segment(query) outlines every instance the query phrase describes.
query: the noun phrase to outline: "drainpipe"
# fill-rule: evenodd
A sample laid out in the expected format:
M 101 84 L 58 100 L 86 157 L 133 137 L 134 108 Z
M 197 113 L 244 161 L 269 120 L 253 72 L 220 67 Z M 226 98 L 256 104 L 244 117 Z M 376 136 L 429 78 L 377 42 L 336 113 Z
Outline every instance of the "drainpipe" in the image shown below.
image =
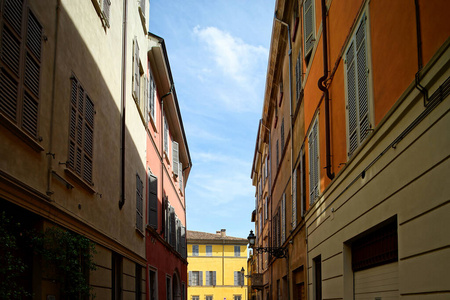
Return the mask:
M 291 199 L 293 195 L 293 184 L 292 180 L 293 176 L 293 146 L 294 140 L 293 129 L 293 125 L 292 118 L 293 120 L 292 107 L 292 71 L 291 73 L 292 65 L 292 47 L 291 42 L 290 25 L 285 22 L 277 18 L 276 13 L 275 14 L 274 19 L 279 22 L 283 25 L 287 27 L 288 38 L 289 50 L 288 54 L 289 56 L 289 94 L 290 116 L 290 128 L 291 132 L 290 155 L 291 156 L 290 161 L 291 195 Z M 289 276 L 289 264 L 288 267 L 287 272 L 288 288 L 287 299 L 290 299 Z
M 48 180 L 47 185 L 47 189 L 46 193 L 49 197 L 53 194 L 52 187 L 52 178 L 53 168 L 52 163 L 53 163 L 52 159 L 55 159 L 55 155 L 53 152 L 53 138 L 54 116 L 54 112 L 56 87 L 56 70 L 58 42 L 58 29 L 60 10 L 60 0 L 57 0 L 56 8 L 55 29 L 55 36 L 54 40 L 55 44 L 53 62 L 53 68 L 52 73 L 53 71 L 52 93 L 51 104 L 50 125 L 49 142 L 48 153 L 46 153 L 48 161 L 47 162 L 48 169 L 47 180 Z
M 420 71 L 422 70 L 423 66 L 422 42 L 421 35 L 421 26 L 420 13 L 419 0 L 414 0 L 415 2 L 416 27 L 417 43 L 418 65 L 418 70 L 416 74 L 415 75 L 415 87 L 423 94 L 424 98 L 424 106 L 428 106 L 428 90 L 420 84 Z
M 324 75 L 319 79 L 318 84 L 319 89 L 324 93 L 325 110 L 326 140 L 326 169 L 327 175 L 329 179 L 333 180 L 335 175 L 332 171 L 331 161 L 330 138 L 330 124 L 329 101 L 329 92 L 327 87 L 325 83 L 328 77 L 328 73 L 327 36 L 327 23 L 326 19 L 327 15 L 327 8 L 325 0 L 321 0 L 322 14 L 322 29 L 323 37 L 322 35 L 323 47 L 323 69 Z
M 127 47 L 126 49 L 127 41 L 127 0 L 123 0 L 123 13 L 122 36 L 122 55 L 121 94 L 121 184 L 120 182 L 121 193 L 119 203 L 119 209 L 121 209 L 125 203 L 125 152 L 126 124 L 125 120 L 126 98 L 126 69 Z

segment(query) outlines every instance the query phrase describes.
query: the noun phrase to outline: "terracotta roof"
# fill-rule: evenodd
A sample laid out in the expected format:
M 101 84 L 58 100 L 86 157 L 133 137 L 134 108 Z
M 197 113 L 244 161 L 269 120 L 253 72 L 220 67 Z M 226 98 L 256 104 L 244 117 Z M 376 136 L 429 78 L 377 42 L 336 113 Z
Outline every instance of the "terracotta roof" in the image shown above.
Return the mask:
M 187 240 L 198 240 L 219 241 L 225 240 L 226 241 L 232 241 L 239 242 L 247 244 L 248 242 L 249 241 L 245 238 L 241 238 L 228 236 L 222 236 L 220 231 L 217 233 L 209 233 L 196 231 L 192 231 L 188 230 L 187 233 Z

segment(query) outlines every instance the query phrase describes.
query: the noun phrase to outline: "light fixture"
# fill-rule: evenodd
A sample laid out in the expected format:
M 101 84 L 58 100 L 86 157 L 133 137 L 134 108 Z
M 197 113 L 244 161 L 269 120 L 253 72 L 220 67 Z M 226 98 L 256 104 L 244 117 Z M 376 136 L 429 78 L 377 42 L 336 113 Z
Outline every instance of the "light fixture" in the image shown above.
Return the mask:
M 250 230 L 250 235 L 249 233 L 248 239 L 250 247 L 251 248 L 257 253 L 268 253 L 275 257 L 276 258 L 287 258 L 288 252 L 289 251 L 285 248 L 281 247 L 255 247 L 256 236 L 254 234 L 252 230 Z

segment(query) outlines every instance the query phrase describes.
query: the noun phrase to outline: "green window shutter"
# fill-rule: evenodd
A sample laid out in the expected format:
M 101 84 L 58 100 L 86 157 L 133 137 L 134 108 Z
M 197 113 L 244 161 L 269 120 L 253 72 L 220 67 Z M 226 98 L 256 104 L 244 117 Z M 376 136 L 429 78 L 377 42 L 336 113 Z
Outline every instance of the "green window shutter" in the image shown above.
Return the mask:
M 175 175 L 175 176 L 179 176 L 179 145 L 177 142 L 173 141 L 172 144 L 172 170 Z
M 158 217 L 157 206 L 158 202 L 157 195 L 157 177 L 151 174 L 149 174 L 148 183 L 148 221 L 149 225 L 155 229 L 155 230 L 158 229 Z

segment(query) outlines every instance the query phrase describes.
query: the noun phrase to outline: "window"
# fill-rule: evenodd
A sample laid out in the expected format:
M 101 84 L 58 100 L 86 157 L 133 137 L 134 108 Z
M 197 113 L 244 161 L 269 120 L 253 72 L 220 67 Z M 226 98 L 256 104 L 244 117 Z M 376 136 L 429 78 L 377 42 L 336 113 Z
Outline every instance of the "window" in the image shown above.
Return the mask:
M 292 40 L 295 41 L 299 23 L 299 12 L 298 1 L 294 1 L 293 14 L 293 22 L 292 26 L 293 26 L 292 36 Z
M 243 286 L 244 284 L 244 273 L 240 271 L 234 271 L 234 285 L 237 286 Z
M 202 286 L 202 271 L 189 271 L 189 286 Z
M 186 289 L 185 284 L 186 283 L 182 282 L 181 298 L 181 300 L 186 300 Z
M 213 300 L 213 296 L 209 295 L 207 295 L 206 297 L 205 295 L 205 300 Z
M 369 73 L 367 53 L 366 30 L 366 18 L 364 14 L 358 25 L 357 29 L 352 38 L 345 54 L 347 94 L 347 133 L 348 155 L 350 157 L 367 136 L 372 125 L 370 121 L 369 94 L 369 79 L 368 75 Z
M 157 272 L 151 269 L 149 271 L 149 294 L 150 300 L 157 300 L 158 298 L 158 292 L 157 288 L 158 288 L 157 276 Z
M 319 138 L 318 119 L 318 115 L 316 117 L 308 137 L 309 143 L 309 187 L 310 201 L 311 205 L 319 195 L 319 187 L 320 189 L 319 183 L 320 173 L 319 162 L 320 164 L 319 157 Z
M 240 246 L 234 246 L 234 255 L 235 257 L 239 257 L 240 255 Z
M 199 246 L 197 245 L 192 245 L 192 256 L 199 256 Z
M 136 264 L 135 267 L 135 291 L 136 291 L 135 295 L 135 299 L 137 300 L 141 300 L 142 294 L 142 267 L 138 264 Z
M 278 170 L 279 160 L 279 144 L 277 139 L 276 144 L 276 158 L 277 168 Z
M 216 284 L 216 271 L 206 271 L 206 286 L 215 286 Z
M 141 73 L 140 68 L 139 47 L 137 40 L 137 37 L 134 37 L 133 44 L 133 75 L 132 79 L 133 83 L 132 87 L 132 94 L 135 100 L 135 101 L 139 103 L 140 95 L 140 81 Z
M 198 296 L 192 296 L 192 300 L 198 300 L 201 298 Z
M 177 177 L 178 177 L 179 169 L 179 146 L 177 142 L 173 141 L 172 144 L 172 168 L 173 174 Z
M 281 153 L 283 153 L 285 145 L 284 127 L 284 116 L 281 123 L 281 129 L 280 127 L 281 134 L 280 132 L 281 136 Z
M 76 76 L 72 76 L 71 101 L 70 124 L 69 147 L 69 155 L 67 163 L 68 168 L 72 170 L 82 178 L 86 182 L 90 185 L 93 185 L 92 180 L 92 171 L 94 131 L 94 118 L 95 112 L 93 102 L 75 77 Z
M 27 6 L 27 1 L 5 1 L 3 9 L 0 13 L 1 43 L 0 54 L 0 117 L 5 118 L 16 125 L 23 130 L 34 139 L 38 139 L 38 132 L 40 81 L 41 49 L 41 45 L 42 27 L 35 16 Z
M 296 97 L 297 101 L 299 100 L 301 92 L 302 86 L 302 62 L 301 51 L 299 51 L 296 63 L 295 69 L 296 87 Z
M 321 265 L 321 257 L 319 254 L 319 256 L 313 259 L 313 273 L 314 295 L 314 299 L 322 299 L 322 275 L 321 270 L 322 272 Z
M 142 232 L 143 228 L 143 183 L 138 174 L 136 174 L 136 228 L 140 231 Z
M 286 238 L 286 195 L 284 192 L 281 204 L 281 244 L 283 244 L 285 242 Z
M 123 275 L 122 277 L 123 271 L 123 261 L 122 256 L 116 253 L 112 253 L 111 260 L 111 273 L 112 271 L 111 278 L 111 287 L 112 299 L 114 300 L 118 299 L 122 299 L 122 293 Z
M 304 179 L 305 179 L 304 172 L 304 152 L 301 148 L 300 155 L 299 165 L 295 169 L 293 175 L 293 187 L 292 210 L 292 226 L 294 230 L 297 225 L 298 221 L 298 215 L 303 219 L 305 213 L 306 205 L 304 201 L 305 199 L 305 195 L 304 190 L 305 186 Z
M 264 207 L 264 220 L 266 221 L 268 218 L 268 197 L 265 198 Z
M 234 300 L 241 300 L 242 298 L 242 296 L 240 295 L 234 295 Z
M 158 206 L 157 189 L 158 186 L 157 181 L 157 177 L 152 174 L 149 173 L 148 178 L 148 225 L 155 229 L 156 231 L 158 228 L 158 213 L 157 204 Z
M 102 23 L 104 27 L 110 27 L 110 14 L 111 0 L 98 0 L 96 1 L 92 1 L 97 12 L 101 19 Z
M 149 61 L 148 66 L 150 77 L 150 78 L 148 82 L 149 87 L 148 88 L 148 111 L 152 121 L 155 126 L 156 124 L 156 111 L 155 107 L 156 91 L 156 86 L 153 75 L 150 69 L 150 63 Z
M 170 202 L 166 198 L 165 205 L 165 217 L 164 221 L 165 225 L 165 239 L 175 250 L 180 251 L 185 251 L 180 249 L 181 243 L 180 244 L 181 232 L 181 223 L 175 213 L 174 207 L 170 205 Z
M 206 256 L 212 256 L 212 245 L 206 245 Z
M 164 151 L 166 154 L 168 159 L 169 143 L 169 129 L 168 125 L 167 118 L 164 117 Z
M 172 300 L 172 287 L 171 278 L 170 276 L 166 276 L 166 300 Z
M 315 35 L 314 2 L 313 0 L 305 0 L 303 6 L 304 33 L 304 49 L 305 61 L 309 61 L 313 47 L 314 47 Z

